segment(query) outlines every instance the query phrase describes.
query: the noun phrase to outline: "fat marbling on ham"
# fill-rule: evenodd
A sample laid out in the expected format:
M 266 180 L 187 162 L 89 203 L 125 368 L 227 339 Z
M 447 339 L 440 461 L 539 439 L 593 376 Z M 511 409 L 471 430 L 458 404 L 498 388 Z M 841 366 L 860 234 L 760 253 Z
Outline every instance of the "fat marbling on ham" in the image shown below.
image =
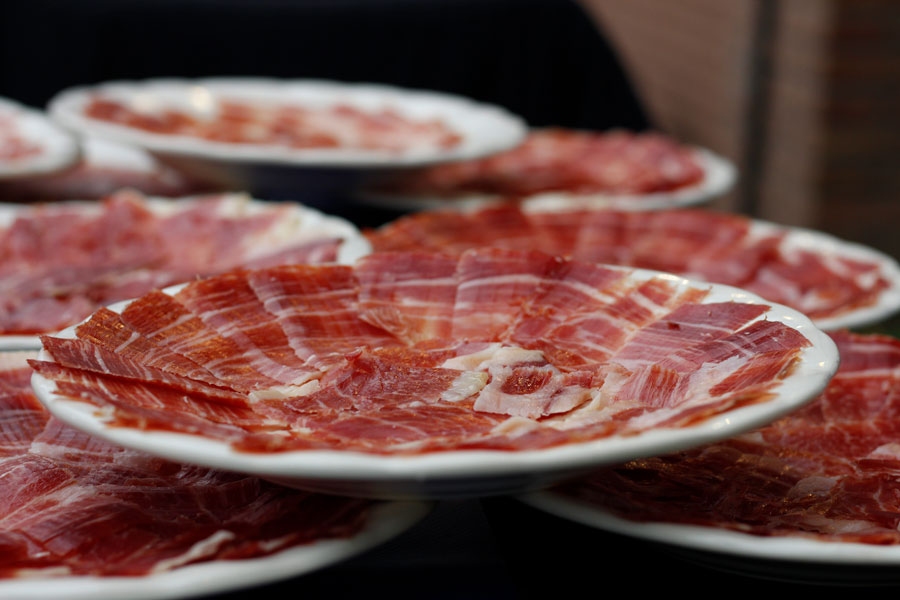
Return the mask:
M 27 353 L 0 354 L 0 578 L 86 575 L 105 576 L 132 576 L 162 572 L 198 562 L 258 557 L 322 539 L 350 537 L 361 529 L 371 507 L 368 501 L 320 496 L 285 488 L 251 477 L 166 461 L 135 451 L 127 450 L 80 432 L 51 417 L 34 396 L 30 386 L 31 370 L 26 363 Z
M 767 400 L 810 342 L 797 330 L 762 317 L 769 307 L 761 304 L 704 301 L 709 289 L 663 276 L 633 277 L 629 271 L 532 252 L 484 249 L 465 252 L 459 257 L 425 253 L 384 253 L 367 256 L 353 265 L 294 265 L 231 273 L 188 284 L 172 295 L 154 291 L 128 304 L 119 315 L 103 309 L 75 329 L 75 339 L 42 338 L 49 360 L 31 362 L 38 373 L 56 383 L 57 394 L 103 407 L 113 423 L 128 427 L 171 430 L 210 437 L 258 453 L 312 448 L 408 454 L 472 448 L 514 450 L 542 448 L 665 427 L 686 427 L 727 410 Z

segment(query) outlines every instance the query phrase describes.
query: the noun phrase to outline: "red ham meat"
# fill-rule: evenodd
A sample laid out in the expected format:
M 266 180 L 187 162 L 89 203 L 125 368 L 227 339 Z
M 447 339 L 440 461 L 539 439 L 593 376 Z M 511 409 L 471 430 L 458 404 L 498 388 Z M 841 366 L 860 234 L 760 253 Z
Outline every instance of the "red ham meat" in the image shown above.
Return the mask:
M 173 107 L 154 112 L 136 111 L 124 103 L 98 95 L 91 99 L 84 108 L 84 116 L 158 134 L 193 137 L 210 141 L 232 144 L 264 145 L 292 149 L 347 149 L 401 153 L 419 149 L 438 149 L 456 147 L 463 139 L 440 120 L 409 119 L 390 108 L 365 110 L 345 104 L 323 107 L 255 102 L 224 98 L 218 101 L 216 114 L 203 118 Z
M 879 544 L 900 544 L 900 486 L 896 476 L 900 466 L 900 340 L 882 336 L 836 332 L 831 334 L 841 354 L 841 367 L 819 399 L 762 429 L 719 443 L 671 455 L 631 461 L 623 466 L 604 470 L 559 488 L 559 493 L 632 520 L 690 524 L 724 528 L 760 536 L 798 536 L 822 540 Z
M 810 342 L 780 321 L 759 320 L 769 307 L 752 303 L 703 303 L 709 289 L 679 285 L 666 277 L 634 278 L 630 272 L 530 251 L 486 249 L 464 252 L 460 257 L 425 253 L 379 253 L 362 258 L 354 267 L 296 265 L 235 272 L 190 283 L 173 295 L 154 291 L 128 304 L 119 316 L 104 308 L 75 330 L 75 339 L 44 337 L 48 360 L 32 362 L 41 376 L 56 382 L 58 394 L 99 405 L 115 425 L 170 430 L 210 437 L 247 451 L 268 452 L 310 448 L 408 454 L 470 448 L 513 450 L 547 447 L 619 434 L 635 434 L 660 425 L 683 427 L 737 406 L 766 400 Z
M 796 308 L 815 320 L 836 317 L 877 303 L 882 293 L 892 285 L 880 264 L 873 259 L 849 258 L 830 250 L 815 251 L 790 241 L 787 229 L 757 226 L 748 218 L 697 210 L 677 210 L 638 212 L 597 209 L 550 212 L 506 203 L 467 212 L 427 212 L 405 217 L 366 234 L 377 251 L 438 251 L 457 256 L 468 249 L 486 246 L 517 250 L 535 249 L 589 261 L 672 272 L 690 278 L 741 287 L 774 302 Z
M 238 195 L 218 195 L 183 199 L 177 203 L 152 202 L 135 191 L 118 192 L 97 203 L 60 203 L 18 208 L 8 224 L 0 224 L 0 334 L 27 334 L 54 331 L 84 319 L 99 307 L 141 295 L 149 291 L 200 276 L 221 273 L 238 267 L 283 264 L 287 262 L 320 263 L 336 261 L 343 240 L 331 231 L 304 231 L 296 205 L 277 204 L 251 209 L 249 198 Z
M 77 575 L 110 576 L 133 576 L 166 571 L 188 564 L 214 560 L 258 557 L 322 539 L 350 537 L 365 523 L 370 502 L 320 496 L 280 487 L 251 477 L 169 462 L 98 440 L 65 425 L 50 416 L 33 395 L 29 383 L 32 372 L 25 363 L 26 353 L 6 353 L 0 357 L 0 578 Z
M 551 128 L 531 132 L 523 144 L 513 149 L 481 159 L 464 161 L 431 167 L 403 176 L 383 185 L 383 189 L 394 193 L 436 195 L 450 198 L 471 193 L 483 193 L 513 196 L 550 192 L 640 194 L 675 190 L 702 181 L 704 174 L 694 151 L 661 134 L 655 133 L 633 133 L 622 130 L 591 132 Z

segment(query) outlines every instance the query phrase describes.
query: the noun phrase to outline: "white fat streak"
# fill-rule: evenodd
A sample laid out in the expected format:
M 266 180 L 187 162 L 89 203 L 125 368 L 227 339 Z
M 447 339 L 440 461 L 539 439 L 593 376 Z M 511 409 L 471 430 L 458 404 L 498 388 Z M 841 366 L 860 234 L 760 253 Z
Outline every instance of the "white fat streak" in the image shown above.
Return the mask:
M 505 346 L 499 343 L 493 343 L 483 350 L 467 355 L 452 358 L 445 361 L 441 366 L 445 368 L 463 370 L 487 370 L 493 367 L 504 367 L 512 365 L 527 363 L 547 363 L 543 353 L 537 350 L 528 350 L 514 346 Z
M 161 561 L 155 565 L 152 571 L 155 573 L 167 571 L 202 558 L 214 555 L 220 546 L 236 537 L 234 533 L 229 531 L 221 530 L 215 533 L 211 536 L 192 545 L 190 549 L 182 555 Z
M 441 400 L 448 402 L 457 402 L 478 393 L 486 384 L 489 377 L 487 373 L 483 372 L 477 372 L 467 371 L 462 373 L 454 379 L 450 386 L 441 395 Z
M 114 350 L 115 353 L 119 353 L 125 350 L 129 346 L 136 340 L 141 337 L 137 331 L 133 331 L 127 340 L 117 346 Z
M 282 400 L 293 397 L 306 396 L 314 393 L 320 389 L 320 383 L 318 378 L 298 386 L 294 385 L 275 386 L 266 389 L 253 391 L 248 394 L 250 400 L 253 402 L 264 400 Z
M 514 438 L 530 432 L 538 428 L 541 425 L 536 421 L 525 417 L 517 416 L 513 416 L 496 425 L 491 431 L 492 434 L 501 435 L 505 435 Z
M 541 282 L 542 278 L 529 274 L 510 274 L 506 275 L 500 275 L 469 280 L 460 284 L 457 289 L 460 291 L 475 287 L 491 286 L 492 287 L 496 286 L 500 287 L 511 284 L 523 283 L 524 284 L 535 284 Z
M 502 345 L 500 342 L 490 344 L 482 350 L 470 354 L 454 357 L 446 360 L 440 365 L 442 368 L 467 371 L 476 370 L 478 366 L 492 357 Z

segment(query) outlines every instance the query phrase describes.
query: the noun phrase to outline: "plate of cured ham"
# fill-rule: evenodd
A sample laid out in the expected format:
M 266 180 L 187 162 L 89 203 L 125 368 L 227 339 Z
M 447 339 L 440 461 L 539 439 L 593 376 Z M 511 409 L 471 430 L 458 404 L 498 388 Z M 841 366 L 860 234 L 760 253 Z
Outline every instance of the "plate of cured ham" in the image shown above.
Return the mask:
M 708 150 L 684 145 L 659 132 L 635 133 L 623 130 L 596 132 L 551 128 L 532 130 L 523 144 L 510 150 L 478 159 L 431 166 L 390 175 L 366 187 L 360 196 L 364 201 L 391 208 L 416 210 L 468 205 L 501 198 L 531 198 L 545 200 L 574 199 L 596 207 L 654 209 L 701 203 L 727 192 L 736 180 L 736 169 L 730 161 Z
M 0 205 L 0 348 L 37 348 L 40 344 L 37 335 L 77 323 L 99 307 L 181 281 L 237 268 L 296 262 L 351 262 L 369 251 L 369 244 L 350 223 L 294 203 L 271 203 L 255 201 L 243 194 L 223 194 L 177 199 L 149 198 L 130 190 L 113 195 L 99 202 L 69 202 L 32 205 Z
M 439 251 L 458 254 L 470 248 L 486 245 L 511 249 L 533 248 L 582 260 L 667 271 L 691 278 L 736 286 L 803 312 L 822 330 L 861 326 L 879 321 L 900 309 L 900 267 L 895 259 L 870 248 L 815 231 L 778 225 L 735 215 L 692 209 L 645 212 L 590 208 L 579 202 L 554 202 L 531 200 L 521 203 L 484 203 L 466 210 L 427 212 L 406 216 L 366 234 L 376 251 Z
M 836 332 L 831 334 L 839 349 L 842 365 L 821 396 L 811 403 L 765 427 L 721 442 L 674 454 L 636 460 L 524 498 L 530 505 L 591 526 L 700 553 L 691 556 L 710 564 L 784 576 L 832 581 L 843 579 L 877 582 L 888 576 L 897 582 L 896 566 L 900 563 L 900 487 L 896 475 L 900 466 L 900 447 L 897 443 L 897 413 L 900 408 L 900 340 L 884 336 Z M 877 572 L 891 566 L 891 573 Z
M 38 110 L 32 109 L 8 99 L 0 98 L 0 180 L 15 179 L 60 171 L 74 164 L 79 159 L 79 147 L 74 137 Z
M 731 287 L 696 283 L 670 274 L 602 266 L 533 252 L 481 249 L 455 256 L 423 253 L 379 253 L 362 258 L 353 265 L 287 266 L 225 274 L 114 305 L 56 336 L 45 336 L 33 383 L 40 398 L 54 414 L 76 427 L 123 445 L 170 458 L 255 474 L 305 489 L 374 497 L 449 497 L 507 493 L 538 488 L 596 466 L 691 446 L 737 434 L 799 406 L 820 392 L 838 364 L 834 344 L 801 314 Z
M 438 92 L 408 90 L 375 84 L 351 84 L 313 80 L 280 80 L 256 78 L 213 78 L 197 80 L 160 79 L 137 82 L 114 82 L 62 91 L 50 104 L 50 113 L 60 122 L 73 130 L 139 146 L 198 176 L 258 192 L 258 187 L 302 181 L 311 184 L 351 179 L 348 171 L 412 166 L 478 157 L 512 147 L 526 135 L 523 121 L 503 109 Z
M 0 181 L 0 197 L 9 202 L 45 202 L 76 199 L 85 200 L 98 200 L 124 188 L 134 189 L 149 196 L 181 197 L 209 190 L 191 181 L 178 171 L 161 163 L 139 148 L 90 137 L 80 140 L 80 160 L 63 172 L 36 177 L 22 178 Z
M 3 501 L 0 507 L 0 595 L 7 600 L 50 598 L 62 600 L 135 598 L 140 599 L 182 598 L 233 590 L 297 576 L 352 556 L 378 544 L 409 527 L 428 511 L 423 503 L 381 503 L 364 500 L 322 496 L 282 487 L 248 476 L 170 462 L 120 447 L 75 430 L 52 417 L 36 399 L 30 387 L 31 370 L 25 361 L 37 353 L 0 352 L 0 488 Z

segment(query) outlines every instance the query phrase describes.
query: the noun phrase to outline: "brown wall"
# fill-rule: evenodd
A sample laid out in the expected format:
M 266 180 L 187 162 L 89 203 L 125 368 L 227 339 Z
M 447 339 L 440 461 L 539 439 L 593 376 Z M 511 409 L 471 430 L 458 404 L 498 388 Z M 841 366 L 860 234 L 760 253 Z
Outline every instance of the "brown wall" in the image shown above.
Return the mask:
M 887 0 L 631 0 L 581 0 L 617 48 L 651 116 L 660 128 L 686 141 L 704 145 L 734 160 L 741 171 L 741 182 L 736 192 L 716 206 L 745 212 L 778 222 L 814 227 L 900 255 L 900 122 L 900 2 Z

